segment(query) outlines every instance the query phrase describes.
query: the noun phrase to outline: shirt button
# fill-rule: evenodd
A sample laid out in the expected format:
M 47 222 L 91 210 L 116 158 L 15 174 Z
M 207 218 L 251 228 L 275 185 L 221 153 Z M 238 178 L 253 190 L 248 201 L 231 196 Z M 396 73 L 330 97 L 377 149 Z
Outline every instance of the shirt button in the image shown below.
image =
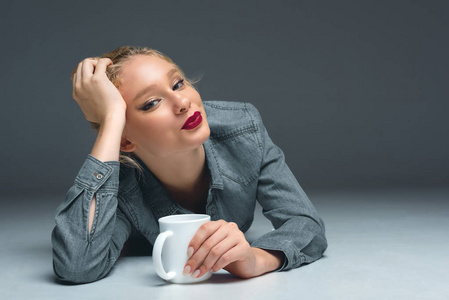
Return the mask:
M 103 174 L 99 173 L 94 173 L 94 176 L 99 180 L 101 180 L 103 178 Z
M 214 214 L 216 213 L 216 208 L 214 207 L 212 208 L 211 209 L 211 213 Z

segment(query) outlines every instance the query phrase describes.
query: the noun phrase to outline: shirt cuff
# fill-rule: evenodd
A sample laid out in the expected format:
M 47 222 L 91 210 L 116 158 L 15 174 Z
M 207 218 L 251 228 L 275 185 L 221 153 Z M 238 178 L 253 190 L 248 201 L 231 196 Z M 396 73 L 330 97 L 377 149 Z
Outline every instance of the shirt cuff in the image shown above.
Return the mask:
M 119 175 L 120 163 L 117 161 L 113 161 L 103 162 L 99 160 L 93 156 L 89 154 L 86 160 L 80 170 L 74 182 L 84 188 L 95 192 L 96 191 L 101 188 L 104 189 L 117 190 L 119 183 Z

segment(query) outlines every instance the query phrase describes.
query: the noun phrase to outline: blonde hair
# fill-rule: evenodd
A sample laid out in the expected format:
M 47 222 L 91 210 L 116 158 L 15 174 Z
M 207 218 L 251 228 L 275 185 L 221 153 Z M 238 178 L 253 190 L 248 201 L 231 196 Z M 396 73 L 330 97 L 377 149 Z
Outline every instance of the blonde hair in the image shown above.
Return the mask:
M 193 87 L 193 84 L 198 82 L 187 79 L 184 73 L 180 67 L 174 63 L 172 59 L 159 51 L 148 47 L 124 46 L 109 52 L 105 53 L 100 57 L 91 57 L 91 59 L 98 60 L 101 58 L 108 58 L 112 60 L 113 64 L 109 65 L 106 70 L 106 74 L 110 81 L 119 89 L 121 71 L 125 63 L 133 57 L 137 55 L 142 55 L 155 56 L 168 62 L 178 71 L 185 80 L 185 83 Z M 135 155 L 132 153 L 120 151 L 119 162 L 137 168 L 141 173 L 142 169 L 141 166 L 135 159 Z M 100 124 L 92 122 L 90 122 L 92 128 L 97 132 L 100 130 Z M 76 66 L 71 75 L 72 80 L 77 70 Z

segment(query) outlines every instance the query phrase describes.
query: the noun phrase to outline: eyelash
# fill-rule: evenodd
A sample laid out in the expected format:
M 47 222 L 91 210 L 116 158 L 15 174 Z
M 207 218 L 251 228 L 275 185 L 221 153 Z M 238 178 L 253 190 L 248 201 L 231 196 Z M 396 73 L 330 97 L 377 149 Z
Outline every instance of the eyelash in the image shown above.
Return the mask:
M 177 89 L 182 88 L 184 85 L 184 79 L 180 79 L 175 85 L 175 86 L 179 84 L 182 84 L 180 85 L 182 86 Z
M 141 110 L 146 111 L 147 111 L 154 107 L 154 106 L 158 104 L 155 102 L 159 102 L 162 100 L 160 99 L 154 99 L 156 100 L 151 100 L 145 103 L 141 109 Z M 175 91 L 183 87 L 184 87 L 184 79 L 180 79 L 180 80 L 176 82 L 177 83 L 173 86 L 173 90 Z M 175 87 L 179 84 L 181 84 L 181 86 L 177 88 Z M 155 103 L 157 104 L 154 104 Z M 152 105 L 153 104 L 155 105 Z

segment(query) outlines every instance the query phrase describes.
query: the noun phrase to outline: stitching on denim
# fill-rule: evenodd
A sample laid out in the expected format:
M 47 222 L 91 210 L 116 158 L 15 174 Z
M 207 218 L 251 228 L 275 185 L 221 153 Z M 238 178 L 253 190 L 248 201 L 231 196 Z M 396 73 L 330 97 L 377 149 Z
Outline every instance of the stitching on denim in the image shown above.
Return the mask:
M 244 184 L 242 185 L 248 186 L 252 184 L 257 178 L 257 176 L 254 176 L 254 178 L 250 179 L 249 178 L 247 182 L 242 182 L 244 181 L 240 180 L 230 177 L 231 176 L 224 173 L 222 173 L 222 176 L 228 178 L 230 180 L 239 184 Z
M 92 202 L 94 196 L 96 198 L 95 209 L 94 217 L 92 227 L 89 233 L 89 228 L 88 230 L 88 234 L 89 238 L 88 243 L 91 243 L 94 238 L 97 226 L 98 220 L 99 211 L 102 204 L 102 195 L 95 192 L 91 199 Z M 88 221 L 89 223 L 90 209 L 90 204 L 89 202 L 89 208 Z
M 257 133 L 255 133 L 256 139 L 257 139 L 261 157 L 259 169 L 260 170 L 262 170 L 263 165 L 264 161 L 265 143 L 264 143 L 262 138 L 263 132 L 263 130 L 257 130 Z M 259 127 L 256 123 L 254 126 Z M 260 122 L 262 128 L 262 122 Z M 260 172 L 262 171 L 258 171 L 260 176 Z M 253 122 L 255 122 L 254 119 Z
M 258 136 L 261 134 L 261 130 L 259 130 L 259 126 L 258 123 L 254 117 L 255 114 L 256 116 L 258 113 L 258 112 L 256 108 L 248 103 L 245 103 L 245 110 L 249 116 L 253 125 L 255 129 L 256 135 L 255 133 L 257 141 L 258 139 L 258 144 L 261 149 L 263 150 L 263 144 L 261 141 L 261 138 Z M 251 112 L 250 108 L 254 108 L 252 109 L 255 110 L 254 114 Z M 258 119 L 261 119 L 260 115 Z M 263 151 L 262 150 L 262 155 L 263 153 Z
M 258 132 L 260 132 L 251 112 L 249 110 L 249 105 L 246 103 L 244 103 L 244 107 L 242 108 L 249 117 L 251 121 L 251 125 L 249 125 L 231 133 L 221 136 L 211 137 L 211 139 L 216 140 L 228 140 L 235 137 L 239 136 L 247 132 L 255 133 L 253 134 L 258 142 L 258 145 L 260 149 L 262 148 L 259 136 L 258 137 Z M 251 178 L 244 182 L 242 180 L 236 179 L 222 172 L 221 173 L 223 176 L 237 183 L 247 186 L 251 185 L 258 176 L 254 176 L 254 178 Z M 263 151 L 261 151 L 261 155 L 263 158 Z M 241 110 L 241 108 L 238 109 Z
M 231 110 L 229 111 L 236 110 L 241 110 L 244 108 L 240 107 L 229 107 L 231 106 L 226 107 L 215 104 L 208 102 L 203 102 L 203 104 L 211 107 L 214 108 L 221 110 Z M 231 102 L 228 104 L 237 104 L 232 102 Z
M 84 181 L 77 177 L 75 180 L 75 181 L 83 187 L 90 190 L 95 191 L 101 188 L 106 182 L 109 178 L 113 171 L 113 169 L 112 168 L 108 166 L 109 167 L 104 169 L 106 169 L 106 173 L 101 181 L 100 181 L 94 185 L 90 185 L 89 183 Z M 109 188 L 106 185 L 105 189 Z
M 77 176 L 74 182 L 78 184 L 82 187 L 86 189 L 95 191 L 101 188 L 106 182 L 109 178 L 113 172 L 114 170 L 112 166 L 116 165 L 120 165 L 119 164 L 118 162 L 102 162 L 97 159 L 91 155 L 89 154 L 86 159 L 90 161 L 99 166 L 99 168 L 106 171 L 104 175 L 103 179 L 96 184 L 94 185 L 89 184 L 89 182 L 86 182 L 82 180 Z M 118 185 L 114 184 L 109 187 L 104 187 L 105 190 L 111 189 L 112 192 L 117 186 Z
M 125 200 L 124 196 L 120 195 L 119 194 L 118 199 L 123 205 L 126 209 L 128 213 L 131 217 L 134 225 L 138 230 L 141 230 L 140 227 L 136 213 L 134 211 L 128 201 Z
M 223 174 L 220 168 L 220 166 L 218 162 L 218 157 L 216 155 L 214 146 L 211 142 L 209 149 L 210 149 L 212 154 L 214 158 L 214 162 L 218 170 L 218 172 L 220 176 L 221 177 L 222 177 L 222 173 Z M 223 185 L 222 181 L 221 184 L 220 184 L 216 186 L 222 187 Z
M 244 102 L 242 106 L 241 103 L 230 103 L 236 105 L 238 104 L 238 107 L 234 107 L 228 106 L 226 107 L 211 103 L 207 102 L 204 102 L 204 105 L 206 105 L 210 107 L 225 111 L 243 111 L 247 114 L 248 114 L 251 120 L 251 125 L 243 127 L 237 130 L 227 134 L 221 135 L 212 136 L 209 138 L 216 140 L 224 140 L 229 138 L 235 136 L 245 133 L 252 130 L 254 131 L 258 131 L 258 128 L 254 121 L 254 120 L 251 114 L 248 110 L 248 105 Z
M 97 185 L 90 185 L 76 178 L 75 180 L 75 184 L 77 185 L 81 188 L 88 191 L 94 192 L 101 191 L 99 190 L 106 192 L 116 192 L 118 188 L 119 187 L 115 184 L 107 186 L 104 185 L 105 182 L 101 183 L 101 182 Z
M 82 196 L 81 203 L 83 214 L 82 213 L 83 223 L 83 227 L 82 227 L 85 237 L 87 243 L 90 243 L 91 239 L 91 236 L 89 230 L 89 226 L 88 228 L 90 213 L 89 215 L 90 209 L 90 202 L 88 206 L 87 214 L 84 213 L 85 209 L 85 205 L 86 199 L 92 199 L 92 197 L 96 194 L 92 191 L 83 189 L 87 192 Z
M 225 134 L 221 135 L 211 136 L 210 139 L 218 141 L 223 140 L 229 139 L 243 134 L 247 132 L 255 132 L 257 131 L 257 127 L 254 126 L 254 124 L 252 124 L 245 127 L 243 127 L 230 133 Z
M 257 239 L 256 241 L 251 244 L 251 246 L 255 247 L 259 247 L 263 249 L 270 250 L 281 251 L 285 253 L 286 253 L 286 257 L 288 260 L 288 256 L 290 253 L 291 243 L 290 243 L 287 241 L 280 241 L 275 245 L 271 244 L 270 246 L 270 241 L 268 241 L 268 246 L 266 243 L 265 245 L 266 240 L 259 241 L 261 240 Z
M 139 189 L 140 188 L 138 183 L 136 181 L 132 187 L 125 190 L 120 190 L 120 194 L 124 197 L 129 195 L 130 194 L 134 194 L 136 189 Z

